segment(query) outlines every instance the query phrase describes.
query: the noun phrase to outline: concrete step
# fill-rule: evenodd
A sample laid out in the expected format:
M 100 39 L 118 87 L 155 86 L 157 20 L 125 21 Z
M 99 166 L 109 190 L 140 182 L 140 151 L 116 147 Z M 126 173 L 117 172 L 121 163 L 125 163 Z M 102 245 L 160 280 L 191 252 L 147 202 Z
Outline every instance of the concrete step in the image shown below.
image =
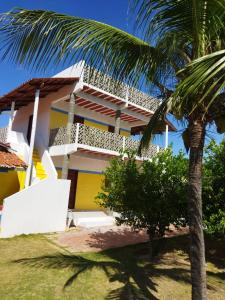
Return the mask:
M 41 162 L 40 157 L 37 150 L 34 150 L 32 160 L 33 158 L 33 163 L 35 167 L 36 171 L 36 176 L 40 179 L 44 179 L 48 176 L 47 175 L 43 166 Z
M 79 226 L 87 228 L 96 227 L 107 226 L 111 226 L 115 224 L 115 218 L 111 216 L 106 215 L 105 213 L 100 211 L 90 212 L 71 212 L 71 210 L 68 214 L 69 223 L 70 223 L 72 219 L 75 226 Z
M 44 168 L 42 167 L 43 168 L 38 167 L 37 169 L 36 167 L 36 171 L 45 172 Z

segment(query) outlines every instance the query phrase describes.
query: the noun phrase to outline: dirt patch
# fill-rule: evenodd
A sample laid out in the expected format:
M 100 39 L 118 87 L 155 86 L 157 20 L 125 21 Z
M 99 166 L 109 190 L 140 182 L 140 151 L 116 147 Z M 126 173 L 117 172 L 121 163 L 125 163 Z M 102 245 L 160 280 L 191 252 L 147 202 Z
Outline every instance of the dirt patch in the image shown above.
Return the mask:
M 148 241 L 148 236 L 145 230 L 140 231 L 134 230 L 130 227 L 126 226 L 103 226 L 105 227 L 85 228 L 74 228 L 69 230 L 65 232 L 59 233 L 54 237 L 54 241 L 59 244 L 73 251 L 78 252 L 97 252 L 108 249 L 113 248 L 121 247 L 134 244 L 146 242 Z M 167 236 L 172 236 L 185 233 L 184 230 L 176 231 L 178 230 L 172 229 L 167 233 Z

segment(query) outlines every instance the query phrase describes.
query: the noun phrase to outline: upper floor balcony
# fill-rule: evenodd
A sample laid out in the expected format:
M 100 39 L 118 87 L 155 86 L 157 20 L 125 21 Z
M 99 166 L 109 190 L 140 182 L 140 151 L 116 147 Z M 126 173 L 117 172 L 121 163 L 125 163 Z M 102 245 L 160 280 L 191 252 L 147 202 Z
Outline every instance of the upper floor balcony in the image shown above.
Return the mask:
M 116 80 L 104 73 L 93 68 L 88 65 L 84 64 L 83 69 L 83 81 L 84 85 L 86 84 L 90 85 L 117 97 L 118 98 L 129 104 L 127 105 L 133 106 L 133 105 L 138 107 L 143 108 L 148 111 L 154 112 L 158 107 L 160 105 L 160 101 L 157 99 L 133 87 L 131 87 L 124 83 Z
M 137 151 L 139 146 L 139 142 L 129 137 L 121 136 L 121 135 L 102 130 L 82 124 L 76 123 L 72 125 L 71 138 L 68 142 L 67 137 L 67 128 L 65 127 L 58 128 L 50 130 L 50 136 L 49 145 L 50 149 L 49 151 L 51 156 L 57 156 L 72 153 L 78 151 L 88 152 L 94 154 L 99 153 L 111 156 L 116 156 L 120 155 L 121 151 L 130 150 Z M 143 158 L 137 157 L 137 159 L 149 159 L 155 155 L 159 151 L 159 147 L 155 145 L 151 145 L 148 149 L 143 152 Z

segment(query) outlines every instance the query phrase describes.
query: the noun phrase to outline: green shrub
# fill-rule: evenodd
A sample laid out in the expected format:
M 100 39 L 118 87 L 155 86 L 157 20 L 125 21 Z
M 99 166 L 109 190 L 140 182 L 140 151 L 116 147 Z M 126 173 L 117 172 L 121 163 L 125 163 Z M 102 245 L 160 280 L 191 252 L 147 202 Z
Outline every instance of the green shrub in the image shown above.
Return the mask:
M 225 140 L 222 141 L 218 146 L 214 140 L 211 141 L 206 150 L 206 154 L 204 162 L 203 190 L 203 218 L 205 226 L 205 229 L 208 233 L 218 235 L 225 235 Z
M 169 229 L 170 223 L 178 227 L 186 225 L 186 202 L 187 168 L 187 162 L 183 153 L 179 153 L 177 156 L 173 156 L 170 148 L 157 154 L 151 161 L 146 161 L 140 164 L 136 161 L 133 153 L 128 153 L 128 158 L 119 157 L 112 160 L 109 167 L 105 170 L 105 184 L 103 184 L 103 192 L 99 193 L 97 198 L 101 206 L 119 213 L 121 217 L 117 217 L 117 223 L 129 225 L 137 229 L 147 229 L 148 234 L 151 241 L 164 235 L 165 231 Z

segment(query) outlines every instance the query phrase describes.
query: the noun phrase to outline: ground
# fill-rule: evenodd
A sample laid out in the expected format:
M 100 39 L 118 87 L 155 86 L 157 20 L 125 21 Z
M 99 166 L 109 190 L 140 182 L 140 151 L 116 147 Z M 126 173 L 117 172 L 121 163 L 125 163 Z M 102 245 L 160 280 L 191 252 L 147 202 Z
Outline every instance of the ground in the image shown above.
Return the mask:
M 26 300 L 30 299 L 41 300 L 69 299 L 82 300 L 92 299 L 99 300 L 107 299 L 114 300 L 119 299 L 123 300 L 130 299 L 166 299 L 181 300 L 190 299 L 190 281 L 189 262 L 187 253 L 188 239 L 186 235 L 177 236 L 164 239 L 161 248 L 161 254 L 149 263 L 147 243 L 143 243 L 120 248 L 104 250 L 100 252 L 88 252 L 76 253 L 76 246 L 65 245 L 60 235 L 32 235 L 0 240 L 0 251 L 1 255 L 0 262 L 0 300 Z M 225 239 L 211 239 L 207 237 L 206 241 L 207 253 L 207 270 L 209 299 L 225 299 Z M 101 237 L 101 241 L 104 246 L 104 233 Z M 71 235 L 74 231 L 65 233 Z M 116 239 L 115 232 L 112 238 Z
M 47 236 L 57 243 L 75 252 L 97 252 L 108 249 L 112 248 L 116 248 L 134 244 L 143 243 L 148 241 L 148 236 L 145 230 L 140 231 L 134 230 L 131 227 L 123 225 L 119 226 L 113 225 L 115 226 L 110 226 L 87 228 L 71 228 L 67 231 L 52 235 Z M 166 237 L 183 234 L 188 230 L 185 228 L 177 230 L 171 225 L 171 230 L 166 233 Z

